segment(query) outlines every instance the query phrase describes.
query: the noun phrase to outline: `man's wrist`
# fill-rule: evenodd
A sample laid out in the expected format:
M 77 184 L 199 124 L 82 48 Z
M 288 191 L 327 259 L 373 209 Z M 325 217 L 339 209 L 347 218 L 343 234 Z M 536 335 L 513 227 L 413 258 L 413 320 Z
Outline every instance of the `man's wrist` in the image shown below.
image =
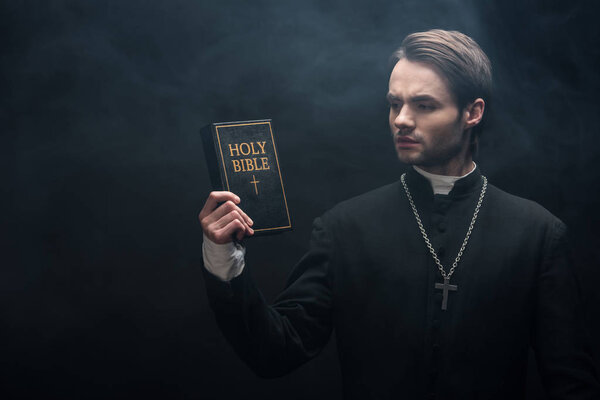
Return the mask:
M 245 265 L 245 249 L 241 244 L 232 242 L 220 244 L 214 242 L 203 233 L 203 258 L 205 268 L 211 273 L 223 281 L 229 281 L 241 274 Z

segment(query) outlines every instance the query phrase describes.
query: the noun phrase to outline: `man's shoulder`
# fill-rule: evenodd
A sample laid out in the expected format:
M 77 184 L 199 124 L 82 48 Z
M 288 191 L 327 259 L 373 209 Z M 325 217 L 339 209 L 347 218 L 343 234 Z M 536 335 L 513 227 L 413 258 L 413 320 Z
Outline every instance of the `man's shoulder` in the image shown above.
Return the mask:
M 334 206 L 324 214 L 325 217 L 346 219 L 351 218 L 361 218 L 368 215 L 373 215 L 374 212 L 385 210 L 389 210 L 392 205 L 397 205 L 400 197 L 400 182 L 396 181 L 342 201 Z
M 510 215 L 512 219 L 521 221 L 524 223 L 532 223 L 559 226 L 564 228 L 564 224 L 561 220 L 540 204 L 536 202 L 507 192 L 495 186 L 490 184 L 488 191 L 488 196 L 493 210 L 497 211 L 499 215 Z

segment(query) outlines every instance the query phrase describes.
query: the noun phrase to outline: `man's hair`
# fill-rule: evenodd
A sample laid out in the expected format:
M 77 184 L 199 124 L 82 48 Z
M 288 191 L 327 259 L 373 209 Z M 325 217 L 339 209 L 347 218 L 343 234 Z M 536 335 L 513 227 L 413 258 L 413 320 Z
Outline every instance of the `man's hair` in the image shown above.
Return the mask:
M 450 31 L 436 29 L 428 31 L 412 33 L 405 38 L 400 47 L 392 55 L 390 60 L 392 67 L 401 59 L 428 64 L 444 77 L 455 100 L 460 110 L 462 110 L 475 99 L 481 98 L 486 102 L 486 107 L 482 121 L 472 129 L 472 153 L 476 152 L 478 139 L 488 118 L 492 91 L 492 77 L 491 64 L 487 56 L 473 39 L 466 35 L 457 31 Z

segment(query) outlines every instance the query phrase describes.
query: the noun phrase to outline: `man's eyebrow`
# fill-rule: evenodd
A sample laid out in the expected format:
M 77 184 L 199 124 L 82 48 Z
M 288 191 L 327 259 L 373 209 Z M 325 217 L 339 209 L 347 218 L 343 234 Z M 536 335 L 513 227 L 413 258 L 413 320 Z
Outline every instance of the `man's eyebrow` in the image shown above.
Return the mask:
M 401 99 L 397 97 L 390 93 L 387 93 L 386 98 L 389 101 L 394 101 L 399 100 Z
M 425 101 L 433 101 L 437 102 L 438 100 L 434 97 L 430 95 L 424 94 L 420 95 L 417 95 L 410 98 L 410 101 L 414 102 Z
M 413 102 L 426 101 L 431 101 L 438 102 L 438 100 L 433 96 L 426 94 L 419 94 L 421 95 L 416 95 L 409 98 L 409 101 Z M 386 94 L 386 99 L 389 101 L 401 101 L 402 99 L 390 93 Z

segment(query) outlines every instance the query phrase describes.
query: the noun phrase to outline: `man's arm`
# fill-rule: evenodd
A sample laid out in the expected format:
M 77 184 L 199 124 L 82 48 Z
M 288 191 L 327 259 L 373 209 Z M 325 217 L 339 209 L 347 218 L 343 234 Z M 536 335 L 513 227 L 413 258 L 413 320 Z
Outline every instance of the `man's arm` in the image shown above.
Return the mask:
M 259 375 L 265 377 L 280 376 L 292 370 L 316 355 L 328 341 L 332 330 L 331 313 L 331 254 L 332 242 L 331 237 L 321 220 L 316 219 L 309 250 L 292 272 L 285 289 L 278 297 L 273 305 L 268 305 L 260 292 L 254 283 L 247 267 L 237 276 L 227 282 L 202 267 L 209 303 L 214 312 L 218 325 L 238 355 Z
M 575 276 L 570 264 L 566 233 L 566 228 L 562 222 L 555 220 L 549 232 L 543 262 L 538 280 L 536 317 L 533 334 L 533 346 L 539 366 L 540 374 L 549 398 L 554 399 L 600 399 L 600 387 L 595 367 L 588 348 L 588 336 L 585 327 L 579 290 Z

